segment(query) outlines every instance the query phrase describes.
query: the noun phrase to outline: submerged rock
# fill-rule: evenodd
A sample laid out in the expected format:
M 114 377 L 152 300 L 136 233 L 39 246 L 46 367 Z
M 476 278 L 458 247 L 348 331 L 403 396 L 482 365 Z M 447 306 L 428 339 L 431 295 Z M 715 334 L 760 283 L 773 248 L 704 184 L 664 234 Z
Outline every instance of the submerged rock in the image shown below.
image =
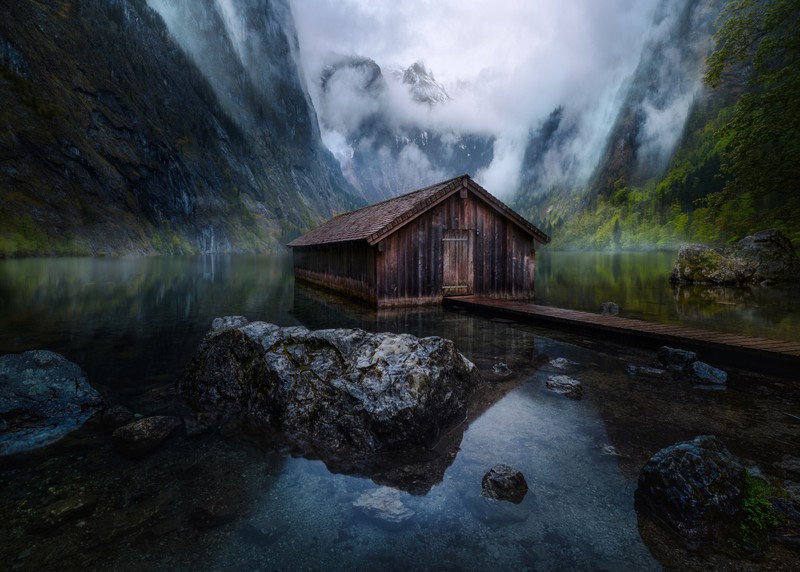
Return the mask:
M 116 405 L 110 407 L 103 412 L 102 420 L 104 428 L 108 431 L 112 432 L 118 428 L 132 421 L 134 417 L 134 413 L 129 409 L 121 405 Z
M 45 533 L 57 528 L 69 522 L 92 513 L 98 503 L 98 497 L 91 493 L 85 492 L 81 492 L 68 498 L 54 502 L 39 512 L 38 520 L 29 527 L 28 531 L 34 533 Z
M 689 365 L 685 371 L 693 382 L 700 384 L 723 385 L 727 384 L 727 373 L 724 371 L 706 364 L 705 362 L 695 361 Z
M 135 421 L 116 429 L 112 435 L 112 444 L 119 453 L 129 457 L 140 457 L 157 448 L 181 423 L 178 418 L 170 416 L 152 416 Z
M 355 509 L 384 527 L 392 529 L 399 529 L 415 515 L 414 511 L 405 506 L 401 499 L 401 492 L 389 487 L 382 487 L 361 494 L 353 504 Z
M 311 447 L 322 453 L 366 453 L 409 449 L 434 443 L 444 430 L 465 417 L 468 397 L 479 382 L 477 368 L 457 351 L 451 341 L 436 337 L 419 338 L 406 334 L 371 334 L 359 329 L 336 329 L 312 331 L 302 327 L 282 327 L 262 322 L 245 323 L 243 319 L 225 318 L 214 322 L 216 328 L 207 334 L 179 381 L 179 391 L 196 412 L 214 412 L 226 424 L 232 424 L 255 434 L 277 430 L 296 444 Z
M 727 373 L 706 363 L 697 360 L 697 354 L 693 352 L 664 346 L 658 350 L 658 363 L 674 374 L 689 380 L 699 385 L 721 389 L 727 382 Z
M 499 362 L 494 364 L 492 368 L 492 372 L 497 375 L 505 377 L 509 375 L 513 372 L 505 362 Z
M 561 394 L 570 399 L 581 399 L 582 395 L 582 386 L 581 382 L 566 375 L 557 375 L 553 376 L 549 376 L 546 381 L 546 388 L 553 392 Z
M 620 308 L 617 303 L 611 302 L 604 302 L 601 306 L 601 314 L 604 315 L 617 316 L 620 312 Z
M 504 464 L 498 464 L 491 468 L 484 476 L 482 480 L 482 495 L 488 498 L 499 500 L 506 500 L 517 504 L 521 503 L 528 491 L 528 486 L 523 474 L 519 471 L 508 465 Z
M 741 462 L 729 452 L 716 436 L 698 436 L 694 440 L 679 443 L 662 449 L 650 458 L 640 472 L 635 496 L 637 507 L 647 510 L 680 534 L 684 538 L 691 541 L 715 541 L 734 536 L 737 532 L 742 510 L 745 488 L 745 469 Z
M 638 376 L 654 378 L 662 378 L 667 377 L 668 373 L 665 369 L 651 367 L 649 366 L 642 366 L 634 364 L 628 364 L 625 369 L 629 375 L 636 377 Z
M 715 250 L 700 244 L 683 245 L 680 249 L 669 280 L 674 283 L 743 284 L 757 284 L 767 282 L 796 282 L 800 280 L 800 260 L 790 242 L 780 231 L 771 229 L 743 238 L 735 248 L 723 251 Z
M 657 357 L 660 364 L 669 371 L 678 372 L 685 370 L 690 365 L 697 360 L 697 354 L 694 352 L 673 348 L 666 346 L 662 346 L 658 351 Z
M 0 357 L 0 456 L 26 451 L 51 444 L 82 425 L 100 410 L 103 401 L 99 393 L 89 385 L 80 367 L 59 354 L 42 349 Z

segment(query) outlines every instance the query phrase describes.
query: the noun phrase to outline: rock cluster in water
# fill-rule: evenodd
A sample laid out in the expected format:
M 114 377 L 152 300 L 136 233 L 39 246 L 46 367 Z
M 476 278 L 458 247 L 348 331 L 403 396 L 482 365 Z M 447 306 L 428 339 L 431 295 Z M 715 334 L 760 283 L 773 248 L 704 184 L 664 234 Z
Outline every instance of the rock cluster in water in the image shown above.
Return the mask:
M 704 362 L 698 361 L 696 353 L 690 351 L 663 346 L 658 350 L 658 361 L 665 369 L 676 374 L 681 375 L 693 382 L 700 385 L 704 384 L 722 386 L 727 383 L 727 373 Z
M 779 230 L 765 230 L 742 239 L 734 249 L 717 250 L 698 244 L 683 245 L 680 249 L 669 280 L 674 283 L 692 283 L 732 285 L 737 284 L 755 284 L 767 282 L 800 282 L 800 260 L 791 243 Z
M 477 368 L 457 351 L 451 341 L 436 337 L 419 338 L 406 334 L 371 334 L 359 329 L 335 329 L 311 331 L 303 327 L 284 327 L 262 322 L 249 322 L 243 317 L 227 317 L 216 320 L 178 382 L 179 392 L 197 414 L 212 415 L 222 427 L 240 428 L 256 434 L 278 430 L 295 445 L 308 446 L 321 453 L 366 453 L 404 450 L 432 445 L 446 428 L 465 417 L 468 397 L 479 382 Z
M 80 367 L 59 354 L 43 349 L 0 357 L 0 455 L 7 455 L 30 450 L 55 442 L 70 432 L 78 428 L 99 411 L 103 403 L 101 396 L 88 382 Z

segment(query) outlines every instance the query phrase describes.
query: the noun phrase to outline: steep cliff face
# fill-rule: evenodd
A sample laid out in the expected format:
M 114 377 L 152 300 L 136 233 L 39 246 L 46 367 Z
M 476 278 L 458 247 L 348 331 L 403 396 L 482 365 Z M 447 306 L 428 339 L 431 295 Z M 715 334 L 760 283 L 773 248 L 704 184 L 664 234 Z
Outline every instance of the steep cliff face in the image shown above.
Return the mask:
M 702 77 L 706 57 L 712 48 L 711 37 L 715 29 L 715 23 L 725 3 L 721 0 L 688 0 L 677 9 L 668 1 L 660 4 L 655 17 L 652 37 L 645 47 L 638 67 L 626 91 L 626 95 L 608 140 L 607 146 L 590 185 L 590 193 L 607 194 L 625 184 L 640 184 L 651 177 L 661 175 L 679 140 L 692 109 L 705 94 Z
M 167 28 L 159 15 L 142 0 L 109 0 L 40 3 L 23 0 L 7 0 L 0 10 L 0 255 L 55 254 L 109 254 L 163 252 L 199 252 L 271 250 L 318 221 L 356 204 L 334 158 L 322 147 L 314 116 L 294 56 L 296 41 L 288 7 L 283 0 L 170 3 L 175 11 L 192 9 L 192 14 L 184 13 L 184 29 Z M 247 21 L 259 31 L 242 44 L 230 30 L 242 31 L 223 8 L 246 10 Z
M 674 159 L 676 150 L 687 143 L 687 126 L 693 119 L 712 116 L 728 101 L 717 96 L 711 97 L 705 92 L 702 79 L 706 56 L 710 52 L 717 19 L 724 5 L 723 0 L 685 0 L 679 3 L 666 1 L 660 3 L 655 13 L 650 36 L 644 47 L 636 70 L 620 90 L 615 117 L 609 125 L 604 145 L 595 163 L 581 176 L 570 150 L 576 142 L 575 118 L 569 115 L 570 110 L 559 108 L 530 135 L 520 179 L 521 183 L 513 204 L 525 215 L 551 233 L 587 232 L 587 228 L 569 229 L 569 222 L 597 209 L 598 199 L 612 202 L 615 209 L 621 206 L 623 196 L 631 186 L 655 185 Z M 602 220 L 586 223 L 591 230 L 607 220 Z M 568 246 L 574 242 L 568 237 L 559 245 Z

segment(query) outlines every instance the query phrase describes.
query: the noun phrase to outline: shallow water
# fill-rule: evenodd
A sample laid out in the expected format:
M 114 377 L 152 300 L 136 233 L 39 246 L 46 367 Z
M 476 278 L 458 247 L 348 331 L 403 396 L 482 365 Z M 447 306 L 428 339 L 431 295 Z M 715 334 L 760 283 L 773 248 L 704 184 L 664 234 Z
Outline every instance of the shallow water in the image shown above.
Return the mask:
M 189 439 L 178 433 L 152 455 L 136 461 L 119 457 L 96 422 L 51 447 L 4 460 L 0 474 L 0 556 L 9 568 L 29 570 L 80 568 L 123 570 L 382 569 L 480 570 L 498 566 L 542 570 L 639 570 L 737 565 L 736 560 L 718 560 L 682 549 L 638 518 L 632 502 L 639 468 L 658 448 L 708 432 L 721 436 L 734 453 L 753 460 L 768 471 L 771 463 L 800 449 L 800 397 L 796 382 L 733 370 L 727 391 L 702 391 L 683 384 L 630 377 L 627 364 L 651 364 L 654 353 L 517 323 L 436 308 L 377 312 L 308 290 L 295 289 L 288 260 L 280 257 L 220 256 L 212 257 L 0 261 L 0 354 L 39 348 L 56 350 L 82 366 L 108 399 L 147 415 L 170 407 L 159 390 L 174 379 L 191 356 L 215 316 L 236 314 L 286 325 L 302 324 L 311 327 L 360 327 L 373 331 L 400 331 L 451 338 L 490 383 L 468 419 L 441 442 L 437 458 L 417 465 L 405 458 L 387 460 L 382 471 L 337 466 L 217 435 Z M 523 471 L 531 490 L 520 505 L 481 498 L 480 479 L 492 465 L 503 462 Z M 414 515 L 395 528 L 364 515 L 353 505 L 361 495 L 378 490 L 388 482 L 396 484 L 394 495 Z M 638 309 L 634 287 L 611 291 L 612 278 L 602 278 L 592 295 L 583 284 L 571 296 L 575 308 L 590 309 L 609 298 L 626 308 Z M 584 399 L 575 402 L 544 390 L 546 376 L 565 372 L 584 383 Z M 550 304 L 566 298 L 555 260 L 539 269 L 539 290 Z M 80 497 L 93 498 L 88 507 L 48 530 L 42 523 L 48 510 Z M 746 567 L 780 568 L 792 558 L 779 550 Z M 202 524 L 203 509 L 223 517 L 213 527 Z M 496 362 L 507 363 L 513 374 L 503 378 L 491 371 Z M 626 277 L 643 263 L 628 264 L 624 254 L 619 264 Z M 573 361 L 566 372 L 549 363 L 557 357 Z M 405 486 L 404 472 L 415 472 L 418 487 Z M 654 278 L 632 277 L 630 284 L 655 284 Z

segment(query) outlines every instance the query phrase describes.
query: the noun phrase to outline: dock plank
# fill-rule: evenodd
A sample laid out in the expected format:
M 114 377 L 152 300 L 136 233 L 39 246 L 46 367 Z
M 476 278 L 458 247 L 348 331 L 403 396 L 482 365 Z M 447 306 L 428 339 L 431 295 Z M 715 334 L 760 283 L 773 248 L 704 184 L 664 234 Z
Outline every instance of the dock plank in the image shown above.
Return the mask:
M 493 299 L 473 295 L 445 298 L 445 306 L 494 313 L 552 326 L 560 326 L 579 330 L 583 333 L 609 334 L 613 333 L 630 338 L 653 342 L 675 344 L 694 349 L 702 349 L 723 354 L 741 361 L 755 358 L 768 361 L 766 365 L 775 366 L 782 371 L 796 370 L 800 363 L 800 342 L 753 337 L 723 332 L 711 331 L 671 324 L 663 324 L 628 318 L 533 304 L 524 302 Z

